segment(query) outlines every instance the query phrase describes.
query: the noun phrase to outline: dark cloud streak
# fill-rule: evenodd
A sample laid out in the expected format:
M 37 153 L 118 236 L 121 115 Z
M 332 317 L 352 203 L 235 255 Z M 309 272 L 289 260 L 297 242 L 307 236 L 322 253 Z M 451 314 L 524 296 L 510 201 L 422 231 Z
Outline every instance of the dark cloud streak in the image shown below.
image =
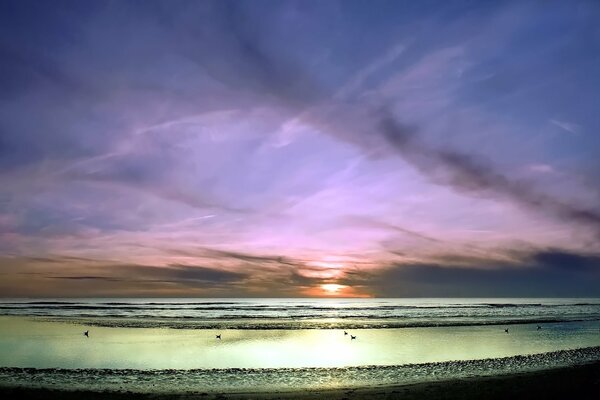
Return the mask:
M 568 221 L 593 228 L 600 238 L 600 211 L 596 210 L 581 208 L 535 190 L 530 182 L 512 180 L 492 167 L 491 164 L 471 154 L 449 149 L 436 149 L 429 147 L 422 143 L 416 135 L 417 129 L 403 126 L 388 112 L 384 110 L 379 126 L 380 131 L 389 144 L 407 161 L 417 169 L 437 182 L 448 185 L 458 191 L 481 195 L 500 195 L 526 208 L 539 211 L 545 211 Z
M 480 258 L 473 259 L 474 264 L 468 266 L 452 264 L 451 260 L 441 260 L 436 263 L 419 262 L 397 263 L 384 268 L 355 275 L 347 275 L 340 283 L 355 286 L 364 286 L 373 290 L 380 297 L 505 297 L 584 296 L 595 297 L 600 295 L 600 254 L 582 254 L 559 249 L 531 250 L 527 252 L 519 251 L 510 252 L 520 255 L 521 259 L 510 262 L 491 259 L 487 261 Z
M 244 24 L 236 23 L 243 19 L 243 10 L 232 6 L 225 14 L 232 27 L 234 42 L 246 68 L 243 69 L 247 79 L 253 82 L 259 82 L 262 89 L 295 108 L 294 112 L 317 125 L 329 128 L 330 133 L 355 143 L 368 144 L 368 132 L 357 132 L 343 120 L 352 121 L 356 116 L 356 109 L 365 111 L 364 116 L 371 119 L 371 130 L 381 136 L 394 152 L 435 182 L 448 186 L 459 192 L 489 197 L 498 196 L 503 197 L 526 209 L 547 213 L 581 226 L 591 227 L 600 239 L 600 211 L 581 207 L 564 201 L 534 189 L 531 182 L 513 180 L 493 167 L 491 163 L 478 156 L 448 148 L 435 148 L 427 145 L 419 138 L 419 127 L 401 125 L 390 110 L 391 103 L 377 109 L 369 104 L 333 100 L 333 92 L 325 90 L 307 70 L 298 65 L 286 64 L 264 52 L 265 42 L 241 28 Z M 339 121 L 332 121 L 327 114 L 320 114 L 320 107 L 333 109 Z M 297 82 L 302 82 L 303 93 L 302 97 L 295 91 Z M 364 136 L 356 138 L 357 134 Z M 306 94 L 312 91 L 312 95 Z

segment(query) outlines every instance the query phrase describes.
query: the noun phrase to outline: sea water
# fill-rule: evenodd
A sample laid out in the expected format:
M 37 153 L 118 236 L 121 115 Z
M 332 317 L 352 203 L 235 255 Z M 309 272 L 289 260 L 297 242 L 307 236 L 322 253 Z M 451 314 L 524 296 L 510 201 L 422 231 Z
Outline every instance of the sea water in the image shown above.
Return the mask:
M 600 359 L 600 299 L 218 299 L 46 299 L 42 300 L 5 300 L 0 303 L 0 371 L 0 381 L 20 385 L 115 388 L 143 390 L 186 388 L 190 390 L 260 390 L 306 387 L 310 388 L 381 384 L 396 384 L 434 379 L 502 373 L 591 361 Z M 89 337 L 82 335 L 88 329 Z

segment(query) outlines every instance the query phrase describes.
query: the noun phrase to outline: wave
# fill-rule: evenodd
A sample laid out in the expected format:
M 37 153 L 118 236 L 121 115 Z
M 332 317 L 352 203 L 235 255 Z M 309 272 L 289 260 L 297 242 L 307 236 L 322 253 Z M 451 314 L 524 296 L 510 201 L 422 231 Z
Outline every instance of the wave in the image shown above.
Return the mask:
M 338 302 L 331 302 L 315 300 L 230 300 L 226 301 L 205 299 L 184 301 L 166 300 L 91 300 L 75 299 L 68 301 L 57 301 L 41 300 L 18 302 L 13 300 L 0 303 L 0 315 L 19 316 L 41 318 L 58 318 L 68 322 L 85 320 L 85 324 L 100 326 L 189 328 L 194 329 L 317 329 L 397 328 L 414 327 L 499 325 L 526 323 L 537 323 L 587 321 L 600 320 L 600 304 L 594 301 L 558 300 L 543 300 L 526 303 L 522 300 L 494 302 L 489 300 L 480 302 L 431 300 L 424 301 L 387 299 L 368 301 L 345 300 Z
M 600 317 L 594 316 L 583 318 L 558 318 L 554 317 L 542 318 L 523 318 L 484 320 L 419 320 L 363 318 L 358 318 L 353 320 L 343 319 L 332 320 L 328 319 L 303 319 L 291 318 L 287 319 L 275 318 L 235 319 L 200 319 L 192 317 L 176 317 L 129 319 L 118 316 L 97 317 L 93 315 L 83 315 L 79 317 L 59 317 L 37 316 L 42 320 L 77 324 L 91 326 L 118 328 L 157 328 L 203 330 L 227 329 L 244 330 L 293 330 L 316 329 L 384 329 L 420 328 L 498 326 L 536 324 L 568 323 L 600 321 Z
M 125 310 L 218 310 L 231 311 L 235 310 L 252 311 L 279 311 L 302 310 L 327 311 L 375 310 L 380 311 L 407 310 L 473 309 L 492 308 L 545 308 L 568 307 L 600 306 L 600 303 L 551 304 L 533 304 L 495 303 L 471 305 L 454 304 L 450 305 L 394 305 L 350 306 L 346 307 L 334 306 L 288 305 L 283 306 L 261 305 L 247 305 L 233 302 L 227 303 L 214 303 L 210 302 L 202 303 L 102 303 L 90 304 L 59 302 L 39 302 L 17 303 L 0 302 L 0 310 L 44 309 L 105 310 L 117 309 Z M 53 304 L 60 307 L 48 307 Z

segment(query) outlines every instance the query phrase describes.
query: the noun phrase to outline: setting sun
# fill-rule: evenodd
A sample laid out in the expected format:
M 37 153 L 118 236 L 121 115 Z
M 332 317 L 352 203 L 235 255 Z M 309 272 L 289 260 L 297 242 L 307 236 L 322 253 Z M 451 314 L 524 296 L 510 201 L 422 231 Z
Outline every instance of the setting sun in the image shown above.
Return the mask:
M 322 284 L 321 287 L 327 294 L 336 294 L 340 292 L 343 289 L 347 287 L 346 285 L 334 284 Z

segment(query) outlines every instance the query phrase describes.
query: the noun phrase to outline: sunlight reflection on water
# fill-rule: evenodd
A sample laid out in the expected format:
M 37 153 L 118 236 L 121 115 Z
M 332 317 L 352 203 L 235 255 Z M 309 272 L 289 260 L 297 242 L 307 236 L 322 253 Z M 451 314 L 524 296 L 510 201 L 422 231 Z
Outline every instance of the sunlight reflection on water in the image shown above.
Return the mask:
M 544 324 L 542 331 L 530 324 L 510 326 L 510 333 L 506 334 L 501 326 L 442 327 L 351 330 L 358 339 L 352 340 L 340 330 L 225 330 L 221 331 L 176 329 L 87 327 L 75 324 L 42 321 L 19 317 L 0 317 L 0 367 L 72 368 L 119 368 L 152 369 L 320 367 L 337 367 L 375 365 L 398 365 L 416 363 L 491 358 L 600 345 L 599 321 Z M 81 333 L 90 328 L 90 339 Z M 215 338 L 217 333 L 222 334 L 222 341 Z

